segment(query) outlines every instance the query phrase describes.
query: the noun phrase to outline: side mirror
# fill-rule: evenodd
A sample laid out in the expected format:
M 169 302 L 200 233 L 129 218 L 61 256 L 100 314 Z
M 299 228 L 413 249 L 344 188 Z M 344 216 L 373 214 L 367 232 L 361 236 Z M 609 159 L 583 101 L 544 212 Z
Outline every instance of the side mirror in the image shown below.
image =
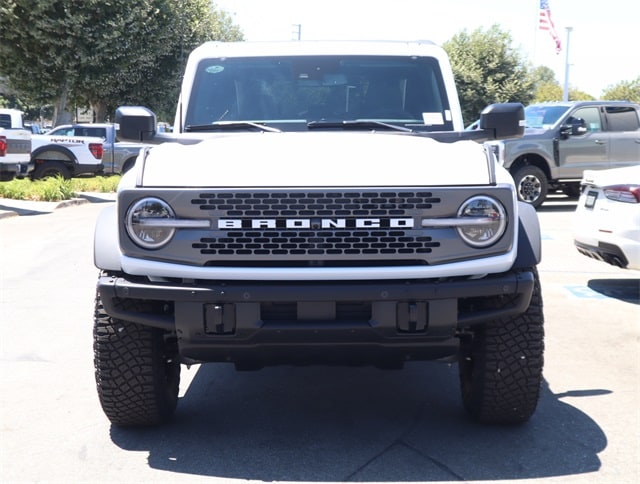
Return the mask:
M 570 136 L 579 136 L 587 132 L 587 124 L 584 119 L 580 118 L 574 118 L 573 116 L 569 116 L 564 124 L 560 128 L 560 138 L 566 139 Z
M 157 123 L 155 114 L 147 108 L 140 106 L 122 106 L 116 109 L 115 120 L 118 138 L 125 141 L 141 142 L 146 141 L 152 142 L 155 136 Z
M 491 138 L 498 140 L 512 138 L 518 138 L 523 136 L 525 128 L 525 119 L 524 106 L 520 103 L 499 103 L 487 106 L 482 112 L 480 116 L 480 120 L 479 129 L 492 132 Z

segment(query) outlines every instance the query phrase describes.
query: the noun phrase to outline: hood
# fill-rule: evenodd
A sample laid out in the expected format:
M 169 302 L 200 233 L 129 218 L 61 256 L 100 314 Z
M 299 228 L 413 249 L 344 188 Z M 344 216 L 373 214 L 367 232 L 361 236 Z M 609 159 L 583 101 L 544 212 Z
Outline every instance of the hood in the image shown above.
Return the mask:
M 370 186 L 419 186 L 480 185 L 489 183 L 490 174 L 483 147 L 474 141 L 461 141 L 453 143 L 441 143 L 429 138 L 409 135 L 365 132 L 306 132 L 302 133 L 250 133 L 216 136 L 191 145 L 172 143 L 161 144 L 152 149 L 144 165 L 142 185 L 149 187 L 266 187 L 303 186 L 307 187 Z

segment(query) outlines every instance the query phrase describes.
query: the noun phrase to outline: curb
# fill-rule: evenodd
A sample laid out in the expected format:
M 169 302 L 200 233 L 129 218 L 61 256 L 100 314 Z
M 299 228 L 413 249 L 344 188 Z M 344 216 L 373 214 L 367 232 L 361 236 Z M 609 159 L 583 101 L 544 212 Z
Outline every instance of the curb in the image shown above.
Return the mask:
M 89 203 L 99 203 L 115 201 L 115 194 L 85 193 L 79 193 L 77 198 L 55 202 L 17 200 L 0 198 L 0 219 L 3 219 L 17 216 L 34 215 L 39 215 L 53 212 L 57 209 L 81 205 Z

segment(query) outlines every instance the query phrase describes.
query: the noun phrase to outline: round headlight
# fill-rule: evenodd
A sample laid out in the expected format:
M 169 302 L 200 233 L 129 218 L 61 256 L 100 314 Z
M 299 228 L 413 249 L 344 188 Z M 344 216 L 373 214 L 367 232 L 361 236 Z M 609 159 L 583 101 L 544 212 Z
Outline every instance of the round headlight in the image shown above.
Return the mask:
M 500 202 L 487 196 L 475 196 L 465 201 L 460 208 L 457 215 L 464 223 L 457 227 L 458 234 L 469 246 L 480 248 L 488 247 L 498 241 L 505 232 L 507 221 L 506 211 Z
M 126 218 L 126 228 L 129 235 L 136 244 L 147 249 L 157 249 L 167 244 L 175 233 L 175 227 L 170 223 L 166 223 L 175 219 L 175 214 L 171 207 L 161 199 L 155 198 L 145 198 L 138 201 L 129 208 Z

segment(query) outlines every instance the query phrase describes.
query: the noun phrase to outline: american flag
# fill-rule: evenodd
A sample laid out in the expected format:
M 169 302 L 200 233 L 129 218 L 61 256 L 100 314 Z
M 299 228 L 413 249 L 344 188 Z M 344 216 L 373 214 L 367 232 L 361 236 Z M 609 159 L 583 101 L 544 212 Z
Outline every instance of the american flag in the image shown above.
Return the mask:
M 556 53 L 560 53 L 561 49 L 561 41 L 558 35 L 553 22 L 551 18 L 550 6 L 549 5 L 549 0 L 540 0 L 539 21 L 539 29 L 548 31 L 552 38 L 555 44 Z

